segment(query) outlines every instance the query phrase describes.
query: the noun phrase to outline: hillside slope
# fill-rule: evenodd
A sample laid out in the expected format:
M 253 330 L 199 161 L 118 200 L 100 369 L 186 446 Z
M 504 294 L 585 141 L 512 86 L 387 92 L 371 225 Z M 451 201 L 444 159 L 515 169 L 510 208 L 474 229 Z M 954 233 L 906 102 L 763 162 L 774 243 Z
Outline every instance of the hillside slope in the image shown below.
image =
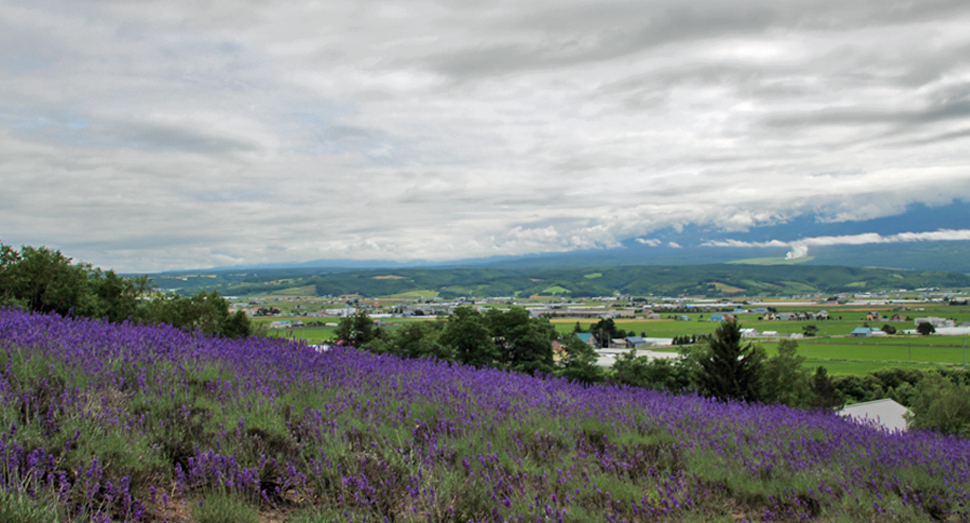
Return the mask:
M 163 288 L 171 288 L 190 293 L 200 290 L 217 290 L 224 295 L 242 295 L 278 292 L 302 288 L 304 294 L 331 295 L 359 294 L 366 297 L 385 296 L 423 290 L 435 290 L 441 297 L 527 296 L 557 293 L 575 297 L 611 295 L 615 293 L 634 295 L 783 295 L 817 293 L 831 293 L 943 287 L 970 287 L 970 276 L 958 273 L 807 265 L 757 265 L 723 264 L 715 265 L 588 267 L 582 268 L 457 268 L 376 270 L 329 272 L 310 269 L 273 269 L 235 273 L 222 272 L 154 275 L 154 280 Z
M 767 406 L 716 402 L 694 396 L 675 396 L 639 389 L 582 386 L 562 380 L 368 354 L 347 347 L 320 354 L 308 346 L 259 338 L 239 341 L 191 335 L 172 329 L 43 316 L 0 309 L 0 420 L 7 429 L 0 434 L 0 492 L 7 515 L 35 514 L 33 521 L 202 521 L 206 510 L 220 510 L 221 521 L 257 521 L 260 510 L 266 520 L 308 523 L 326 521 L 521 521 L 616 522 L 775 520 L 791 521 L 964 520 L 970 495 L 970 442 L 924 433 L 888 433 L 828 415 Z

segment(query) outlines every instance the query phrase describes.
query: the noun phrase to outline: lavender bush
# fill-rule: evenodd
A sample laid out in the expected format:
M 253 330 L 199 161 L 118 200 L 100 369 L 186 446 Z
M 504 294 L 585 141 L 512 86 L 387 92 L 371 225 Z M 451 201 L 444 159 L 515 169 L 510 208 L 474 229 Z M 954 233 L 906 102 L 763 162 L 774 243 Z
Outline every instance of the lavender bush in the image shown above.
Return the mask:
M 969 442 L 930 433 L 891 433 L 826 415 L 770 406 L 727 403 L 632 388 L 592 386 L 426 360 L 405 360 L 340 348 L 322 354 L 303 344 L 260 338 L 237 340 L 188 334 L 172 328 L 114 324 L 0 309 L 0 476 L 5 510 L 19 511 L 24 521 L 49 521 L 51 513 L 70 521 L 162 521 L 171 506 L 187 501 L 204 508 L 207 500 L 271 510 L 293 522 L 348 521 L 495 522 L 558 521 L 780 521 L 967 520 Z

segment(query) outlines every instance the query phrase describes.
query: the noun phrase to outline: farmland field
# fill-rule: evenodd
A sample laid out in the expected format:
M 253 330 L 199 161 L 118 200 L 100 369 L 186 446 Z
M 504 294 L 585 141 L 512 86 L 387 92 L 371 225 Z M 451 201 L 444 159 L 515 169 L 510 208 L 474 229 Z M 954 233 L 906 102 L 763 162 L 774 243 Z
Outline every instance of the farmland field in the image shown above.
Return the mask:
M 970 307 L 939 304 L 925 304 L 914 310 L 898 311 L 898 306 L 857 304 L 776 304 L 778 312 L 798 312 L 828 310 L 833 319 L 792 321 L 759 320 L 757 314 L 745 313 L 737 315 L 741 326 L 755 328 L 758 332 L 773 331 L 782 337 L 803 333 L 803 328 L 811 325 L 817 328 L 817 336 L 798 339 L 800 355 L 807 358 L 805 367 L 825 366 L 831 374 L 863 374 L 876 369 L 893 366 L 926 368 L 938 365 L 963 365 L 963 348 L 968 342 L 968 336 L 934 336 L 896 335 L 866 338 L 852 338 L 848 336 L 853 330 L 867 324 L 878 329 L 887 323 L 900 331 L 914 328 L 913 320 L 890 322 L 884 318 L 896 313 L 911 317 L 934 316 L 951 318 L 959 322 L 970 321 Z M 655 320 L 635 319 L 614 319 L 617 327 L 635 335 L 643 334 L 649 337 L 671 338 L 686 335 L 712 334 L 720 324 L 709 320 L 710 316 L 719 312 L 705 311 L 684 313 L 663 313 L 664 318 Z M 268 336 L 290 339 L 304 339 L 315 345 L 333 339 L 334 327 L 310 326 L 296 329 L 268 330 Z M 559 333 L 565 334 L 573 331 L 576 324 L 588 331 L 597 320 L 553 319 L 552 324 Z M 380 298 L 382 305 L 397 300 L 425 299 L 432 296 L 429 290 Z M 266 297 L 266 306 L 292 307 L 291 297 Z M 387 321 L 392 325 L 384 327 L 392 330 L 409 321 L 434 321 L 427 318 L 394 318 Z M 774 354 L 778 339 L 761 342 L 770 354 Z M 585 307 L 603 307 L 602 301 L 588 300 L 576 304 Z M 878 312 L 884 319 L 866 321 L 868 312 Z M 557 302 L 559 298 L 545 297 L 531 301 L 535 303 Z M 257 318 L 256 323 L 266 323 L 278 319 L 288 319 L 284 316 L 279 318 Z M 337 318 L 315 318 L 311 321 L 337 323 Z M 690 317 L 690 321 L 673 320 L 674 315 Z M 312 298 L 305 298 L 302 304 L 307 307 Z M 338 307 L 343 305 L 329 304 L 316 307 Z M 488 303 L 485 307 L 508 306 Z M 291 317 L 304 320 L 308 318 Z

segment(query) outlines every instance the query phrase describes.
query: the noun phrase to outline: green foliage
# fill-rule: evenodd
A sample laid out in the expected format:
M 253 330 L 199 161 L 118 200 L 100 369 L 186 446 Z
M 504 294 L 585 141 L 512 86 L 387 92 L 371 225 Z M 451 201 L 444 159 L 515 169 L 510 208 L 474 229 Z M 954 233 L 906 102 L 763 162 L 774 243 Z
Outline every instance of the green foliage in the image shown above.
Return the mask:
M 491 309 L 483 316 L 498 349 L 499 361 L 506 368 L 519 372 L 532 373 L 536 372 L 551 373 L 553 369 L 552 341 L 559 337 L 551 323 L 547 319 L 537 318 L 530 318 L 528 311 L 520 307 L 514 307 L 508 310 Z
M 619 329 L 612 318 L 606 318 L 600 320 L 595 324 L 591 326 L 590 331 L 594 336 L 600 347 L 608 347 L 611 339 L 627 337 L 627 333 L 623 329 Z
M 605 371 L 597 364 L 598 356 L 592 346 L 584 342 L 574 335 L 570 335 L 563 344 L 565 355 L 560 361 L 556 374 L 575 381 L 586 383 L 596 383 L 605 380 Z
M 770 403 L 778 403 L 794 407 L 801 407 L 809 402 L 810 391 L 806 371 L 803 366 L 805 358 L 797 355 L 798 344 L 793 340 L 786 339 L 779 342 L 778 354 L 766 360 L 763 370 L 763 401 Z
M 61 513 L 58 506 L 54 500 L 40 499 L 35 498 L 22 491 L 16 491 L 0 490 L 0 521 L 7 523 L 51 523 L 68 521 L 65 515 Z
M 24 246 L 18 251 L 8 246 L 0 246 L 0 305 L 11 305 L 34 311 L 105 319 L 115 322 L 131 319 L 147 323 L 167 323 L 186 330 L 200 329 L 207 334 L 221 334 L 235 338 L 252 335 L 252 328 L 248 319 L 242 311 L 230 317 L 227 303 L 216 291 L 199 293 L 191 298 L 178 295 L 167 296 L 159 292 L 148 277 L 120 277 L 112 270 L 104 271 L 85 263 L 75 263 L 59 251 L 41 247 Z M 152 300 L 142 301 L 142 297 L 151 294 Z
M 223 321 L 220 329 L 220 333 L 231 338 L 243 338 L 255 334 L 253 324 L 242 310 L 238 310 Z
M 918 325 L 916 330 L 922 335 L 927 336 L 936 332 L 935 326 L 927 322 L 923 322 Z
M 373 321 L 366 312 L 361 310 L 352 315 L 341 318 L 335 331 L 335 334 L 338 340 L 355 347 L 362 348 L 376 338 L 376 330 Z
M 819 366 L 810 381 L 809 387 L 811 394 L 806 404 L 807 407 L 820 410 L 834 410 L 841 407 L 845 402 L 842 394 L 834 385 L 832 381 L 827 374 L 827 370 L 823 367 Z
M 387 351 L 403 357 L 414 358 L 434 358 L 446 360 L 454 360 L 455 352 L 454 348 L 442 339 L 445 329 L 442 323 L 435 321 L 427 321 L 425 322 L 413 322 L 398 330 L 392 335 L 388 333 L 382 337 L 387 341 Z
M 841 393 L 846 400 L 855 403 L 885 398 L 885 390 L 879 380 L 871 375 L 857 376 L 852 375 L 838 376 L 832 379 L 834 387 Z
M 252 335 L 252 327 L 248 318 L 240 311 L 230 316 L 228 302 L 215 291 L 208 293 L 203 291 L 192 297 L 188 297 L 177 294 L 169 296 L 156 292 L 151 299 L 137 311 L 138 320 L 148 323 L 165 323 L 186 331 L 200 330 L 207 334 L 221 334 L 228 337 L 238 338 Z
M 698 390 L 702 394 L 719 398 L 749 401 L 760 401 L 762 397 L 761 381 L 763 373 L 765 354 L 763 349 L 750 343 L 742 346 L 740 324 L 733 320 L 723 323 L 707 341 L 707 352 L 699 362 L 699 367 L 694 377 Z
M 893 335 L 897 333 L 897 328 L 889 324 L 885 324 L 881 327 L 881 331 L 884 332 L 889 335 Z
M 453 351 L 454 359 L 461 363 L 480 367 L 493 365 L 500 357 L 488 325 L 483 315 L 476 309 L 467 306 L 457 308 L 448 319 L 441 341 Z
M 66 315 L 73 311 L 80 315 L 85 315 L 94 309 L 90 294 L 86 292 L 89 266 L 81 264 L 73 264 L 72 259 L 45 247 L 35 248 L 24 245 L 19 252 L 8 246 L 0 246 L 0 304 L 15 305 L 30 310 L 45 312 L 55 312 L 62 315 Z
M 669 390 L 675 392 L 683 392 L 691 387 L 690 365 L 683 359 L 676 361 L 664 358 L 660 358 L 652 360 L 645 356 L 635 357 L 635 351 L 631 350 L 617 359 L 613 366 L 610 378 L 611 383 L 627 385 L 657 390 Z
M 833 379 L 833 385 L 844 399 L 853 402 L 860 402 L 891 398 L 906 406 L 912 406 L 916 392 L 916 388 L 925 376 L 932 374 L 941 375 L 958 384 L 967 384 L 967 373 L 961 370 L 940 369 L 928 371 L 914 368 L 906 368 L 892 367 L 873 371 L 863 376 L 839 376 Z
M 970 435 L 970 387 L 955 383 L 937 372 L 929 372 L 916 385 L 910 408 L 913 414 L 907 418 L 911 427 L 916 428 L 929 429 L 948 434 Z
M 552 343 L 559 335 L 548 319 L 532 318 L 524 308 L 513 308 L 507 311 L 492 308 L 484 315 L 471 307 L 459 307 L 444 321 L 414 322 L 393 332 L 382 332 L 378 338 L 370 317 L 364 312 L 342 319 L 335 332 L 338 338 L 357 347 L 371 346 L 375 352 L 389 352 L 404 357 L 431 357 L 479 367 L 494 366 L 525 373 L 552 373 L 554 369 Z M 574 367 L 583 366 L 577 362 Z
M 213 493 L 192 506 L 192 517 L 199 523 L 257 523 L 261 520 L 256 509 L 237 497 L 221 493 Z

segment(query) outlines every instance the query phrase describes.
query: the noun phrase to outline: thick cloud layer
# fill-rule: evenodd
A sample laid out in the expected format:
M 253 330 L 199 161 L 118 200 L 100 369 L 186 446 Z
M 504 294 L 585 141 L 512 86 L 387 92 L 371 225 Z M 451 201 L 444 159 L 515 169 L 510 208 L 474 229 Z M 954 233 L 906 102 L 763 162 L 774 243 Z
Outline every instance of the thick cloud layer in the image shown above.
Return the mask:
M 869 233 L 853 235 L 809 237 L 789 242 L 778 240 L 772 240 L 764 242 L 750 242 L 734 240 L 714 240 L 703 243 L 702 246 L 717 247 L 742 247 L 746 248 L 787 247 L 791 250 L 785 255 L 787 259 L 803 258 L 809 254 L 809 248 L 813 246 L 856 245 L 891 243 L 902 243 L 928 241 L 970 241 L 970 230 L 964 229 L 958 230 L 942 229 L 937 231 L 923 232 L 906 232 L 886 236 L 876 233 Z M 650 240 L 641 240 L 637 240 L 649 244 Z
M 429 260 L 603 247 L 665 227 L 698 223 L 736 231 L 813 212 L 825 220 L 865 219 L 897 213 L 913 202 L 941 204 L 970 197 L 970 5 L 963 1 L 770 1 L 382 2 L 175 1 L 171 2 L 0 1 L 0 218 L 0 237 L 6 244 L 48 244 L 92 263 L 128 271 L 331 258 Z

